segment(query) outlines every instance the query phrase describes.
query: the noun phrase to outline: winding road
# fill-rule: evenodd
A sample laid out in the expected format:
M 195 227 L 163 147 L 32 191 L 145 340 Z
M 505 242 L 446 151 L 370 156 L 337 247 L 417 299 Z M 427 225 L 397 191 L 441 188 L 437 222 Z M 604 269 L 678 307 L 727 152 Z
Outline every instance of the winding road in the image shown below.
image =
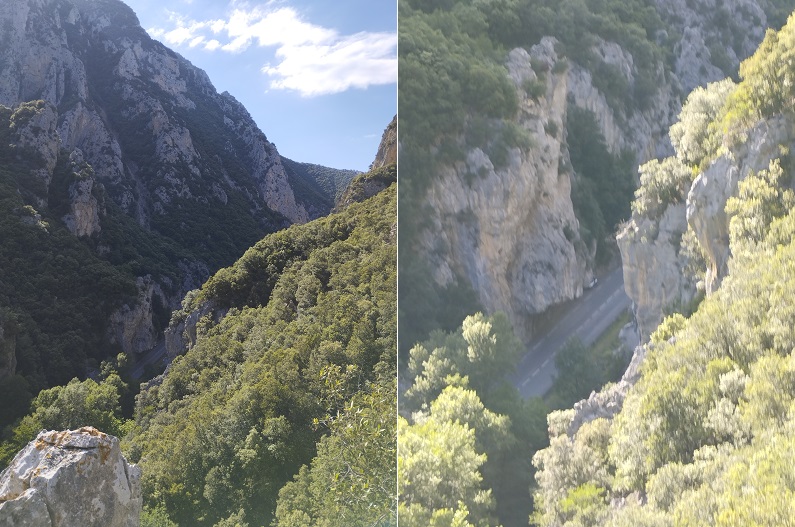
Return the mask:
M 571 302 L 558 322 L 540 333 L 530 344 L 527 351 L 518 363 L 516 372 L 510 379 L 524 398 L 544 395 L 552 386 L 556 372 L 554 356 L 571 337 L 578 337 L 586 345 L 593 344 L 631 303 L 624 291 L 622 268 L 620 266 L 601 278 L 596 286 L 584 292 L 583 296 Z

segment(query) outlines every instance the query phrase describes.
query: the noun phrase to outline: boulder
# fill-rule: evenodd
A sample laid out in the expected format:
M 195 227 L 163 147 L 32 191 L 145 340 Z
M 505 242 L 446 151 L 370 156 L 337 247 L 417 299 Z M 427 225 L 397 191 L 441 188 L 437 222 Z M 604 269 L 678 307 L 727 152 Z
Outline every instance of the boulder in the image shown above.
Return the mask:
M 0 475 L 0 527 L 100 527 L 137 527 L 140 523 L 142 500 L 140 481 L 141 470 L 136 466 L 128 464 L 121 453 L 118 439 L 90 427 L 84 427 L 77 430 L 57 431 L 43 431 L 20 452 Z

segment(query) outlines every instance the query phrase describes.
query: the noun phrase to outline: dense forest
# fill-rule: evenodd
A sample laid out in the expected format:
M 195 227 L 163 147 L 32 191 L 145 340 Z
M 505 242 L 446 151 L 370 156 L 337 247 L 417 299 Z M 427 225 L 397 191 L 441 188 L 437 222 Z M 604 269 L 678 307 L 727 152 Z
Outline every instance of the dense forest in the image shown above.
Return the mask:
M 498 170 L 511 148 L 532 149 L 535 141 L 514 123 L 522 98 L 544 97 L 544 79 L 569 67 L 559 60 L 556 72 L 533 65 L 538 81 L 517 96 L 504 63 L 513 47 L 529 48 L 547 35 L 557 38 L 556 53 L 588 71 L 622 127 L 631 116 L 651 106 L 673 74 L 676 20 L 652 2 L 507 0 L 418 2 L 401 0 L 401 174 L 399 351 L 402 385 L 398 434 L 400 520 L 410 526 L 548 525 L 552 526 L 787 525 L 792 515 L 791 448 L 791 310 L 788 306 L 792 236 L 791 132 L 761 169 L 743 174 L 724 210 L 731 258 L 727 273 L 710 268 L 712 248 L 690 228 L 671 241 L 700 292 L 689 304 L 665 306 L 669 315 L 645 348 L 639 381 L 632 387 L 621 378 L 630 357 L 615 354 L 617 326 L 590 349 L 572 340 L 556 358 L 559 376 L 547 396 L 523 401 L 508 379 L 524 349 L 502 313 L 482 314 L 477 292 L 457 281 L 440 288 L 422 257 L 423 196 L 448 166 L 465 165 L 471 149 L 483 149 Z M 719 158 L 733 159 L 762 141 L 767 119 L 778 130 L 792 130 L 792 59 L 795 24 L 791 19 L 779 33 L 769 29 L 757 53 L 737 69 L 726 53 L 741 56 L 739 20 L 750 17 L 747 7 L 718 2 L 703 15 L 710 29 L 705 45 L 726 79 L 676 96 L 685 103 L 669 133 L 673 156 L 650 160 L 639 168 L 634 152 L 610 150 L 592 112 L 570 105 L 563 129 L 547 128 L 548 136 L 564 135 L 572 176 L 571 198 L 584 242 L 612 238 L 630 217 L 659 221 L 671 204 L 683 207 L 696 177 Z M 616 42 L 633 57 L 636 68 L 632 84 L 594 52 L 597 41 Z M 570 407 L 607 383 L 602 393 L 615 417 L 583 420 L 582 406 Z M 780 28 L 795 5 L 783 2 L 758 2 L 771 27 Z M 596 248 L 596 262 L 609 260 L 616 252 L 607 245 Z M 704 282 L 719 283 L 723 283 L 704 300 Z M 657 233 L 653 229 L 641 233 L 652 243 Z
M 549 444 L 546 417 L 551 411 L 569 407 L 605 383 L 617 380 L 626 366 L 626 357 L 614 353 L 618 346 L 617 329 L 590 348 L 574 339 L 554 359 L 560 373 L 548 395 L 524 400 L 506 378 L 516 367 L 521 344 L 514 335 L 505 316 L 500 313 L 488 317 L 478 313 L 466 318 L 460 327 L 452 332 L 435 331 L 427 341 L 412 347 L 408 368 L 411 383 L 401 396 L 398 423 L 399 514 L 401 526 L 452 525 L 470 526 L 525 525 L 533 506 L 528 490 L 533 483 L 532 455 Z
M 470 148 L 482 148 L 497 167 L 506 161 L 510 148 L 533 148 L 533 139 L 514 121 L 520 102 L 504 65 L 508 49 L 531 46 L 547 35 L 557 38 L 559 54 L 589 70 L 595 87 L 605 94 L 615 114 L 625 117 L 649 104 L 671 67 L 670 43 L 656 38 L 668 27 L 649 1 L 571 1 L 515 0 L 447 2 L 417 2 L 405 0 L 398 3 L 401 23 L 399 55 L 401 82 L 401 208 L 407 212 L 401 216 L 401 273 L 408 278 L 401 282 L 400 297 L 413 307 L 400 315 L 401 357 L 405 361 L 409 347 L 437 328 L 452 330 L 467 315 L 481 309 L 476 295 L 463 280 L 441 288 L 432 281 L 432 275 L 416 244 L 423 225 L 422 196 L 439 172 L 439 167 L 462 161 Z M 603 263 L 610 258 L 604 239 L 628 216 L 633 187 L 633 153 L 609 153 L 591 112 L 584 110 L 568 115 L 568 144 L 577 179 L 572 198 L 584 242 L 598 244 L 598 260 Z M 632 86 L 612 65 L 602 60 L 592 46 L 600 39 L 617 42 L 633 56 L 638 69 Z M 556 71 L 546 71 L 538 64 L 538 79 L 524 88 L 529 97 L 538 97 L 545 89 L 545 77 L 566 70 L 566 60 L 556 63 Z M 546 132 L 556 136 L 559 131 L 550 127 Z
M 176 325 L 191 313 L 202 311 L 188 352 L 175 358 L 165 374 L 144 385 L 135 402 L 133 419 L 125 419 L 124 407 L 132 405 L 125 357 L 103 362 L 98 377 L 45 390 L 32 400 L 32 411 L 15 425 L 1 449 L 4 463 L 42 428 L 65 429 L 89 424 L 122 438 L 126 457 L 142 466 L 145 503 L 142 525 L 285 525 L 395 525 L 396 294 L 395 171 L 392 167 L 392 186 L 363 202 L 352 204 L 341 212 L 267 236 L 230 267 L 219 270 L 201 289 L 189 294 L 171 320 Z
M 789 134 L 765 169 L 744 174 L 734 195 L 726 202 L 731 256 L 728 273 L 717 291 L 704 300 L 692 316 L 670 315 L 651 336 L 639 381 L 628 391 L 620 413 L 612 419 L 595 419 L 571 431 L 572 409 L 550 415 L 551 445 L 533 459 L 539 470 L 534 521 L 541 525 L 654 525 L 787 525 L 793 516 L 792 436 L 792 351 L 795 344 L 791 302 L 793 291 L 793 235 L 795 231 Z M 671 132 L 677 155 L 642 169 L 642 185 L 632 206 L 636 214 L 653 215 L 669 204 L 682 200 L 695 175 L 721 157 L 732 156 L 758 130 L 777 120 L 793 125 L 790 57 L 795 53 L 795 17 L 779 32 L 769 31 L 757 53 L 742 64 L 739 84 L 728 81 L 712 84 L 691 94 Z
M 31 397 L 44 388 L 65 384 L 75 377 L 84 377 L 87 370 L 97 371 L 101 362 L 121 352 L 121 347 L 108 345 L 109 314 L 137 298 L 136 276 L 154 275 L 173 284 L 177 277 L 176 263 L 194 257 L 192 252 L 155 233 L 148 232 L 132 219 L 121 213 L 111 200 L 105 200 L 100 188 L 96 192 L 107 211 L 101 232 L 92 238 L 74 236 L 63 223 L 62 217 L 69 212 L 69 186 L 93 175 L 92 166 L 72 159 L 64 151 L 58 156 L 47 198 L 49 206 L 28 205 L 44 183 L 30 174 L 43 164 L 38 154 L 15 145 L 14 133 L 46 110 L 43 100 L 24 104 L 13 110 L 0 106 L 0 231 L 3 241 L 0 245 L 0 323 L 6 338 L 14 344 L 8 355 L 15 357 L 15 374 L 0 379 L 0 393 L 5 402 L 0 417 L 0 428 L 27 412 Z M 162 304 L 157 307 L 157 323 L 161 330 L 168 324 L 169 310 Z

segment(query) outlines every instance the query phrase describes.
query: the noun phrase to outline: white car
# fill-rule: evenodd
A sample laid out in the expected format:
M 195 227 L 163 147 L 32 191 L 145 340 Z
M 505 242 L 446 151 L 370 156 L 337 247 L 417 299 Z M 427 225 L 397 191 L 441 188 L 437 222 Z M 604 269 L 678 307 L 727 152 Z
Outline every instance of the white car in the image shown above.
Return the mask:
M 593 278 L 593 279 L 589 284 L 586 289 L 590 289 L 596 286 L 598 282 L 597 278 Z

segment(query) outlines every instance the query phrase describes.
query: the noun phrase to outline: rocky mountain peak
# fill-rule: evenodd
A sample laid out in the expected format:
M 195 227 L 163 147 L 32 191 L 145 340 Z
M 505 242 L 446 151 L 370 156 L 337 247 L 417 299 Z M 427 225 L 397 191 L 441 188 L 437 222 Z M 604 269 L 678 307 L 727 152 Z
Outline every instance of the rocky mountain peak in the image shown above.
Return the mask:
M 7 30 L 0 38 L 0 104 L 15 107 L 30 100 L 43 100 L 53 108 L 60 144 L 53 140 L 52 149 L 64 148 L 69 152 L 79 147 L 112 200 L 142 224 L 157 229 L 164 216 L 179 215 L 188 203 L 227 207 L 230 194 L 239 195 L 265 231 L 281 226 L 274 213 L 291 223 L 307 221 L 306 206 L 297 203 L 275 149 L 241 105 L 229 103 L 231 97 L 218 94 L 205 73 L 146 34 L 131 9 L 118 0 L 14 0 L 0 5 L 0 21 Z

